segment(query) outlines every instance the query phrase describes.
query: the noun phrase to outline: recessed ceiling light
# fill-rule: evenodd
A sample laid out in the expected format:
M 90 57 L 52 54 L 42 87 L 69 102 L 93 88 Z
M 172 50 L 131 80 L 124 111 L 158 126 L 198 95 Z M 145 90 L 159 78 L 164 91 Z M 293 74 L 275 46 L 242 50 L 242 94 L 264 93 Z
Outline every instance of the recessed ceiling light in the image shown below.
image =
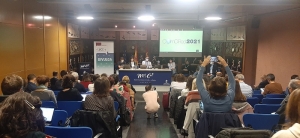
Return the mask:
M 149 15 L 142 15 L 144 16 L 140 16 L 139 15 L 138 20 L 146 21 L 150 21 L 155 19 L 153 16 Z
M 223 18 L 219 17 L 206 17 L 205 20 L 221 20 Z
M 95 19 L 91 16 L 78 16 L 77 19 L 82 20 L 90 20 Z
M 117 28 L 117 25 L 115 25 L 115 28 Z
M 34 16 L 35 19 L 51 19 L 53 17 L 47 16 Z
M 135 28 L 135 26 L 132 27 Z

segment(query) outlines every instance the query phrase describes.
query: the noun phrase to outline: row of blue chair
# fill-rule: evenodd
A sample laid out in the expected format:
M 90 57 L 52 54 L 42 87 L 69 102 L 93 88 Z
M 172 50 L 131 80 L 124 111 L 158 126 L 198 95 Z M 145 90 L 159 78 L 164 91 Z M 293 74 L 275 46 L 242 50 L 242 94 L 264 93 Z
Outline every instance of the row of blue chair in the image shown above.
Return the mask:
M 69 115 L 71 116 L 76 110 L 80 110 L 84 108 L 83 107 L 82 101 L 58 101 L 57 104 L 58 107 L 56 108 L 59 110 L 65 110 L 68 114 Z M 55 108 L 55 106 L 53 102 L 54 101 L 42 101 L 42 107 Z
M 256 104 L 254 107 L 254 113 L 263 114 L 270 114 L 277 111 L 281 106 L 280 104 Z
M 262 103 L 263 104 L 281 104 L 281 102 L 285 99 L 283 98 L 263 98 L 261 103 L 257 97 L 249 97 L 251 98 L 247 98 L 247 102 L 253 107 L 257 104 Z
M 253 90 L 253 94 L 261 94 L 261 90 Z M 284 91 L 283 90 L 282 94 L 285 95 L 284 93 L 286 92 Z
M 265 130 L 263 129 L 271 130 L 271 131 L 275 129 L 275 128 L 278 123 L 279 119 L 279 115 L 277 114 L 246 114 L 243 116 L 243 120 L 245 127 L 250 127 L 256 130 Z

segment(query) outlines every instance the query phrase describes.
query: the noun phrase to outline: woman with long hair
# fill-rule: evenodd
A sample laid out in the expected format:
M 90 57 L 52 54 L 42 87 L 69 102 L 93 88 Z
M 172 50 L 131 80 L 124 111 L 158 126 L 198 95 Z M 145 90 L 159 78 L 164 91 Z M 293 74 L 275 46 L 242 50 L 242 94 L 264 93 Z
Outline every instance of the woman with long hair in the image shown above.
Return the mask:
M 45 121 L 43 116 L 42 111 L 40 108 L 42 103 L 41 102 L 39 98 L 30 94 L 23 92 L 18 92 L 6 98 L 0 105 L 0 138 L 24 138 L 31 137 L 40 138 L 44 138 L 47 136 L 43 133 L 45 126 Z
M 63 78 L 62 82 L 62 86 L 63 90 L 60 91 L 57 96 L 57 101 L 82 101 L 83 98 L 80 93 L 75 87 L 74 89 L 74 86 L 76 82 L 75 77 L 71 75 L 65 75 Z
M 186 88 L 181 91 L 181 96 L 187 96 L 188 94 L 192 89 L 192 83 L 195 78 L 191 75 L 187 78 Z
M 283 129 L 285 130 L 280 130 L 280 131 L 274 134 L 272 138 L 299 138 L 300 136 L 300 89 L 295 89 L 289 97 L 285 113 L 288 121 L 287 123 L 283 125 Z
M 253 113 L 253 107 L 247 102 L 247 98 L 245 96 L 241 91 L 241 90 L 240 86 L 239 81 L 236 80 L 235 94 L 234 101 L 232 105 L 232 108 L 233 112 L 237 114 L 240 119 L 240 120 L 243 125 L 243 115 L 247 113 Z
M 208 57 L 204 59 L 197 77 L 197 85 L 204 107 L 204 112 L 231 112 L 232 106 L 233 100 L 234 102 L 235 92 L 235 83 L 234 77 L 231 71 L 226 62 L 222 57 L 218 56 L 218 60 L 220 64 L 224 66 L 228 75 L 229 81 L 228 89 L 226 80 L 222 77 L 216 77 L 211 80 L 209 85 L 208 86 L 207 91 L 205 88 L 205 84 L 203 84 L 203 74 L 207 65 L 210 63 L 210 56 L 208 56 Z

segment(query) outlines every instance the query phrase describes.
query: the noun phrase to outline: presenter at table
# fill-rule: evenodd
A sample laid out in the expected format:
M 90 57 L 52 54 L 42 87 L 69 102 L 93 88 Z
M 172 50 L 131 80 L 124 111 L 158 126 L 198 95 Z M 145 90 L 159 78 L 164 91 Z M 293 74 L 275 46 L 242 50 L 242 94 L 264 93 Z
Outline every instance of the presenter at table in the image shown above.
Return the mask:
M 175 66 L 176 68 L 175 62 L 172 61 L 172 59 L 170 59 L 168 64 L 168 68 L 173 71 L 171 72 L 174 74 L 176 73 L 176 69 Z
M 148 55 L 145 59 L 145 61 L 142 61 L 142 65 L 146 65 L 147 66 L 147 70 L 148 69 L 152 68 L 152 65 L 150 61 L 149 62 L 149 58 Z

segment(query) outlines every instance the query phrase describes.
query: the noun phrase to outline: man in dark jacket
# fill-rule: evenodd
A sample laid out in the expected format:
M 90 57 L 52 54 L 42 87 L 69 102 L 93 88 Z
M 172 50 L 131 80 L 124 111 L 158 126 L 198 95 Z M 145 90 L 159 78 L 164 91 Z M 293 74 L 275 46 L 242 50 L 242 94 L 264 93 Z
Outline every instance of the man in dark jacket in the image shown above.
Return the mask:
M 51 90 L 62 90 L 63 89 L 62 86 L 62 79 L 66 74 L 67 76 L 67 71 L 66 70 L 62 70 L 60 73 L 61 79 L 56 81 L 55 85 L 56 86 L 52 88 L 55 88 Z
M 13 94 L 17 92 L 21 92 L 22 91 L 23 83 L 23 79 L 19 76 L 14 74 L 12 75 L 5 76 L 3 80 L 2 81 L 1 86 L 1 90 L 3 94 L 4 95 L 0 96 L 0 103 L 5 100 L 8 96 Z
M 286 106 L 289 98 L 289 94 L 287 97 L 286 95 L 286 98 L 282 101 L 281 106 L 276 112 L 276 114 L 279 114 L 280 118 L 278 124 L 284 124 L 285 122 L 285 112 Z M 296 89 L 300 88 L 300 80 L 296 79 L 292 79 L 293 80 L 290 80 L 288 87 L 290 95 L 295 89 Z
M 33 74 L 29 74 L 27 77 L 28 83 L 25 89 L 25 92 L 31 93 L 31 92 L 36 90 L 37 89 L 36 80 L 36 76 Z

